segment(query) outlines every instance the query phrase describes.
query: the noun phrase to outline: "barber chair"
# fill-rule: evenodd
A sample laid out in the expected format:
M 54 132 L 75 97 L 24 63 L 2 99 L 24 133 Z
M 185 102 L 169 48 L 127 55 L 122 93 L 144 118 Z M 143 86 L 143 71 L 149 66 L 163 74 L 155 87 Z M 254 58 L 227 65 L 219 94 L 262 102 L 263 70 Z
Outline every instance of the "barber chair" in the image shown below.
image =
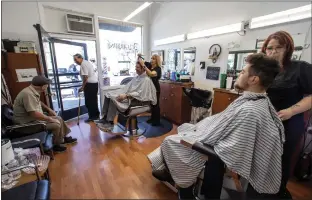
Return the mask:
M 137 106 L 129 107 L 125 112 L 117 111 L 119 112 L 118 115 L 117 123 L 118 127 L 122 129 L 125 132 L 118 133 L 120 134 L 127 137 L 136 137 L 140 136 L 144 134 L 146 130 L 140 129 L 139 129 L 137 120 L 137 116 L 143 113 L 149 112 L 150 110 L 150 102 L 142 102 L 142 104 L 141 106 Z
M 142 102 L 142 106 L 133 106 L 129 108 L 124 112 L 118 110 L 117 127 L 115 126 L 112 132 L 115 135 L 120 135 L 131 138 L 140 136 L 144 134 L 146 130 L 139 129 L 137 123 L 137 115 L 150 111 L 150 102 Z M 134 77 L 126 77 L 128 78 L 124 78 L 121 82 L 120 85 L 125 85 L 129 83 L 133 78 Z M 120 132 L 120 129 L 122 129 L 122 132 Z
M 51 159 L 54 160 L 53 145 L 53 135 L 47 132 L 45 123 L 39 122 L 29 123 L 18 125 L 14 125 L 13 120 L 13 111 L 11 107 L 5 104 L 1 106 L 2 110 L 1 114 L 2 124 L 1 130 L 2 132 L 2 138 L 6 138 L 10 139 L 12 144 L 13 148 L 30 148 L 39 147 L 43 155 L 44 152 L 48 153 Z M 29 129 L 29 132 L 25 132 L 22 130 L 26 128 Z
M 207 90 L 203 90 L 195 88 L 183 88 L 183 91 L 185 95 L 189 98 L 189 101 L 192 107 L 192 123 L 196 123 L 204 118 L 207 113 L 208 115 L 208 110 L 211 106 L 212 102 L 212 97 L 211 99 L 212 93 L 212 92 Z
M 207 199 L 260 199 L 269 199 L 267 198 L 273 199 L 275 195 L 261 194 L 257 193 L 251 186 L 246 179 L 231 171 L 227 169 L 225 165 L 215 152 L 213 147 L 204 144 L 200 142 L 193 143 L 186 140 L 181 140 L 180 143 L 202 154 L 203 154 L 203 158 L 207 160 L 207 161 L 196 181 L 193 188 L 193 195 L 196 200 Z M 178 188 L 174 183 L 164 182 L 169 188 L 178 193 L 180 199 L 186 199 L 178 192 Z

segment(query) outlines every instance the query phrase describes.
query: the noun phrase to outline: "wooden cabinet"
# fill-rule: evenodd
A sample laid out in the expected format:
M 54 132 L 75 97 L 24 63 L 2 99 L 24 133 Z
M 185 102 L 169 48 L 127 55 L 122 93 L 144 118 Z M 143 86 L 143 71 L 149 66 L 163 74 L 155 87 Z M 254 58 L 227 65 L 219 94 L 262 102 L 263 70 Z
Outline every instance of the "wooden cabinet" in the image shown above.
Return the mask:
M 184 95 L 182 88 L 184 87 L 188 88 L 193 87 L 193 83 L 178 83 L 167 81 L 160 81 L 161 92 L 160 93 L 160 112 L 161 116 L 162 116 L 176 123 L 176 124 L 180 124 L 188 122 L 191 120 L 191 106 L 189 102 L 188 97 Z
M 43 74 L 43 69 L 41 65 L 39 60 L 39 56 L 37 54 L 23 53 L 5 53 L 3 54 L 2 55 L 2 64 L 1 69 L 2 67 L 2 73 L 4 76 L 7 83 L 12 100 L 14 102 L 15 97 L 19 94 L 20 91 L 27 87 L 32 83 L 30 82 L 18 82 L 18 79 L 16 71 L 18 69 L 24 69 L 35 68 L 37 71 L 38 75 Z M 49 106 L 47 98 L 44 94 L 41 94 L 41 100 Z
M 233 101 L 239 97 L 239 94 L 230 90 L 218 88 L 214 88 L 214 95 L 212 107 L 212 115 L 215 114 L 219 113 L 226 109 Z

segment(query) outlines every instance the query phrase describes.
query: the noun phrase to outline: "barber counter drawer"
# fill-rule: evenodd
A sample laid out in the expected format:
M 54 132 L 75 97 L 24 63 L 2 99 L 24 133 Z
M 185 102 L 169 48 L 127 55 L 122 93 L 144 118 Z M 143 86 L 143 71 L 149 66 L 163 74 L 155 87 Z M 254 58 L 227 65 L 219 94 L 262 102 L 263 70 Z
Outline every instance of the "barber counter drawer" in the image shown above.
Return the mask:
M 214 88 L 214 94 L 212 108 L 212 115 L 219 113 L 223 111 L 235 100 L 239 97 L 239 94 L 237 92 L 233 92 L 232 90 L 218 88 Z
M 191 106 L 187 96 L 184 95 L 182 87 L 183 88 L 184 87 L 188 88 L 193 87 L 193 83 L 176 83 L 167 81 L 165 82 L 160 82 L 160 88 L 161 88 L 159 104 L 160 102 L 160 112 L 161 116 L 166 118 L 171 121 L 179 125 L 183 123 L 190 122 L 191 118 Z

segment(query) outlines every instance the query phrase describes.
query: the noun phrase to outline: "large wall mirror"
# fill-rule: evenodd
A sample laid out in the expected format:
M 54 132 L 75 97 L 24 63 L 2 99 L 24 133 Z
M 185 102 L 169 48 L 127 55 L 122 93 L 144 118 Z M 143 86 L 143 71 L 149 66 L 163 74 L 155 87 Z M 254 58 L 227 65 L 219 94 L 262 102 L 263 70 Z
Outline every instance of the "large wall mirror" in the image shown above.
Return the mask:
M 179 70 L 181 67 L 181 52 L 180 54 L 181 50 L 179 49 L 169 49 L 168 48 L 167 53 L 166 59 L 167 58 L 165 63 L 166 65 L 166 71 L 168 70 L 172 71 L 175 70 Z
M 243 68 L 245 65 L 245 61 L 248 55 L 252 54 L 257 52 L 257 50 L 245 50 L 241 51 L 230 51 L 228 57 L 227 70 L 230 71 L 236 71 L 240 72 Z
M 196 52 L 196 48 L 194 47 L 189 47 L 191 48 L 187 48 L 183 49 L 183 56 L 184 66 L 182 70 L 184 74 L 193 75 L 194 75 L 195 71 L 195 64 Z

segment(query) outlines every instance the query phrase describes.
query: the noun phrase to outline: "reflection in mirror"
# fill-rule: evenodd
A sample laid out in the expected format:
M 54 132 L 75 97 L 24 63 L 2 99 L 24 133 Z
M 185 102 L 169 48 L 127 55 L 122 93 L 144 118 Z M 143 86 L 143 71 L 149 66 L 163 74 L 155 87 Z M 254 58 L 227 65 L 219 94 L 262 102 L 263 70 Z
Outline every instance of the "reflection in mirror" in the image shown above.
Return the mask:
M 196 48 L 194 47 L 189 47 L 191 48 L 187 48 L 183 50 L 184 54 L 184 59 L 183 57 L 184 62 L 184 66 L 182 70 L 183 72 L 183 74 L 194 75 L 195 69 L 195 64 L 196 52 Z
M 227 70 L 233 70 L 234 68 L 235 54 L 233 53 L 229 53 L 228 58 L 227 66 Z
M 245 62 L 248 55 L 253 54 L 253 52 L 251 53 L 242 53 L 238 54 L 237 59 L 237 60 L 236 70 L 240 70 L 239 71 L 243 69 L 246 63 Z
M 169 71 L 178 70 L 180 67 L 180 62 L 181 58 L 180 49 L 168 49 L 167 54 L 167 56 L 164 56 L 167 58 L 166 65 L 166 71 L 171 70 Z

